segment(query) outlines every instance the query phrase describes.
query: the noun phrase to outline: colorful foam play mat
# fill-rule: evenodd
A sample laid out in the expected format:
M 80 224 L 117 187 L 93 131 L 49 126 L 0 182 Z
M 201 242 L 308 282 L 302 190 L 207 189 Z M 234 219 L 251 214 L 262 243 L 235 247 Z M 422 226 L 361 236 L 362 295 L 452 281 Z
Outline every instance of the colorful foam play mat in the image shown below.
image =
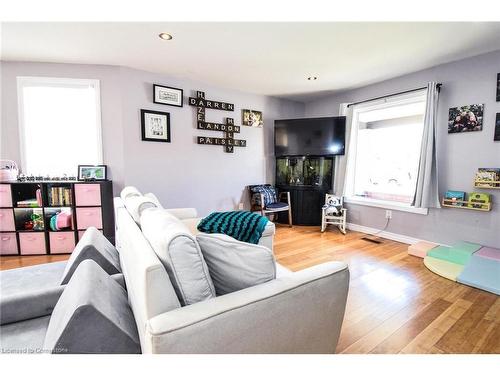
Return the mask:
M 451 246 L 440 246 L 426 242 L 420 242 L 409 247 L 409 254 L 424 258 L 424 263 L 427 268 L 433 272 L 441 276 L 454 281 L 500 295 L 500 249 L 491 248 L 468 242 L 460 241 Z

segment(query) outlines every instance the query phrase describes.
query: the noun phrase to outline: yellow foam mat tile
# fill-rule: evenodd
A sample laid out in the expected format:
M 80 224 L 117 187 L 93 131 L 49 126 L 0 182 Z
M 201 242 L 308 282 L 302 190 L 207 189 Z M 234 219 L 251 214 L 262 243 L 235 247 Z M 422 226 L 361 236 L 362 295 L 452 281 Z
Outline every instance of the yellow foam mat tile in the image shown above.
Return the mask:
M 427 256 L 424 259 L 424 265 L 431 271 L 438 275 L 456 282 L 458 275 L 460 275 L 464 268 L 464 266 L 459 264 L 453 263 L 440 259 Z

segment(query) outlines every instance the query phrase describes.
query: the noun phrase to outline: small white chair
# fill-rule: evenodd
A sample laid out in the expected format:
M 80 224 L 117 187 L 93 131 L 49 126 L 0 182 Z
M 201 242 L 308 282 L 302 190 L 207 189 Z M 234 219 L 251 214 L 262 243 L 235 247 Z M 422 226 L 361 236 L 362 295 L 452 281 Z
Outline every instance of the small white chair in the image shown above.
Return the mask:
M 326 194 L 325 199 L 325 204 L 322 208 L 322 217 L 321 232 L 324 232 L 328 224 L 329 225 L 336 225 L 339 229 L 342 234 L 346 235 L 346 215 L 347 209 L 343 208 L 343 197 L 336 196 L 332 194 Z

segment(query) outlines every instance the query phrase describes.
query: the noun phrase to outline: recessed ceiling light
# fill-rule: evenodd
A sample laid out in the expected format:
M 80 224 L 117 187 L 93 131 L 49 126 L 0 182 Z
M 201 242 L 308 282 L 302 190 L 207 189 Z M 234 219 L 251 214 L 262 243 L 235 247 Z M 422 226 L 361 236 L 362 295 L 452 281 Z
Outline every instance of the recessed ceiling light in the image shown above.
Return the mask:
M 173 38 L 171 34 L 165 33 L 160 33 L 159 36 L 161 39 L 166 40 L 171 40 Z
M 307 80 L 312 81 L 316 80 L 319 78 L 315 76 L 311 76 L 307 78 Z

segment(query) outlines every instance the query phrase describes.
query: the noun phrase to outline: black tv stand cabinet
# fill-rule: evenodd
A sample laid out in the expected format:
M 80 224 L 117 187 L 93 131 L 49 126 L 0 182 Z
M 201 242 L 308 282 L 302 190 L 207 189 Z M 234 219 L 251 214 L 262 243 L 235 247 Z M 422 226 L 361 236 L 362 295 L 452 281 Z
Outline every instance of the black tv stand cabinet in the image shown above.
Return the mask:
M 325 198 L 325 194 L 329 192 L 329 189 L 310 186 L 277 186 L 279 192 L 284 191 L 289 191 L 291 199 L 293 224 L 298 225 L 314 226 L 321 225 L 321 208 L 324 204 Z M 280 213 L 278 216 L 278 223 L 288 223 L 287 215 Z

